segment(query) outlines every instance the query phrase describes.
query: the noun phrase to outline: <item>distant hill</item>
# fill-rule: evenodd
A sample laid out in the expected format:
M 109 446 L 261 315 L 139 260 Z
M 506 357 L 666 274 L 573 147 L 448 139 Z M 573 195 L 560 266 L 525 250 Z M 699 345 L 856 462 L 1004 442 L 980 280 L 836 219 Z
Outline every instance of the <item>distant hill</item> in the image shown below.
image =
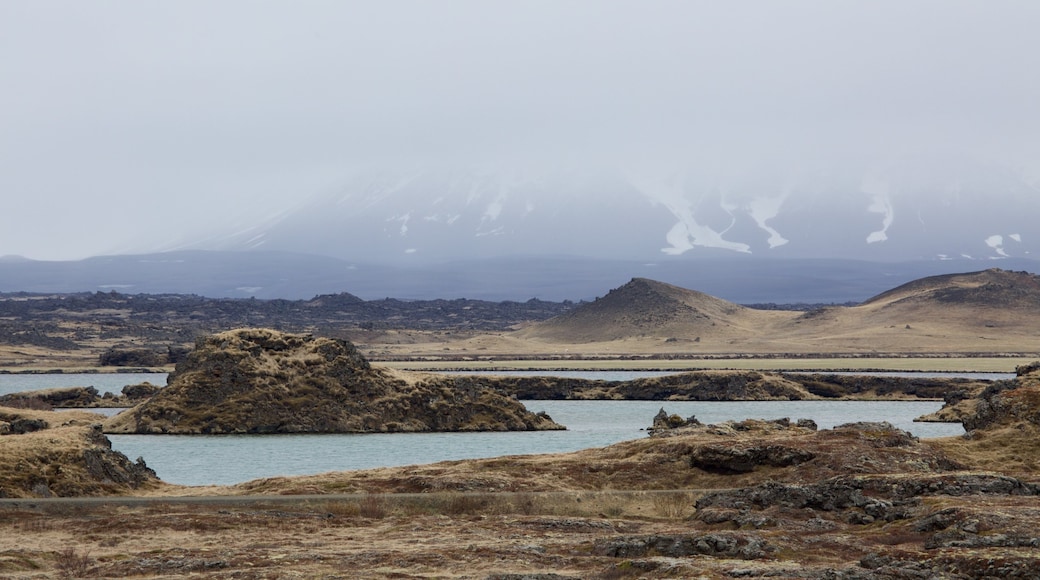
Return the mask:
M 833 354 L 870 356 L 878 354 L 955 353 L 1033 355 L 1040 352 L 1040 281 L 1034 273 L 988 270 L 918 279 L 883 292 L 855 306 L 818 306 L 809 310 L 748 308 L 709 294 L 639 276 L 590 302 L 442 300 L 363 300 L 353 293 L 324 294 L 308 300 L 214 299 L 191 295 L 120 294 L 114 291 L 62 295 L 0 294 L 0 366 L 40 365 L 45 349 L 53 367 L 121 360 L 132 366 L 156 366 L 163 362 L 143 362 L 157 356 L 172 363 L 183 346 L 199 335 L 250 325 L 354 340 L 372 356 L 384 360 L 399 358 L 464 359 L 476 357 L 638 356 L 689 357 L 722 355 Z
M 464 260 L 430 264 L 384 264 L 340 259 L 321 255 L 267 251 L 175 251 L 151 254 L 102 256 L 76 261 L 38 261 L 12 257 L 0 258 L 0 292 L 64 293 L 117 291 L 128 294 L 192 294 L 213 298 L 243 298 L 305 300 L 318 295 L 348 292 L 366 300 L 393 298 L 404 300 L 457 299 L 504 300 L 590 300 L 632 278 L 648 278 L 696 290 L 740 304 L 844 303 L 861 301 L 896 286 L 924 277 L 978 269 L 980 263 L 994 265 L 992 260 L 919 260 L 903 262 L 875 262 L 829 259 L 764 259 L 705 248 L 694 257 L 661 255 L 653 260 L 596 260 L 571 256 L 538 257 L 519 255 L 492 259 Z M 999 261 L 1002 268 L 1040 271 L 1040 261 L 1009 258 Z
M 1014 272 L 995 268 L 979 272 L 933 276 L 920 279 L 897 287 L 863 302 L 863 307 L 888 307 L 903 306 L 907 307 L 917 304 L 941 304 L 946 307 L 993 308 L 1040 308 L 1040 276 L 1024 272 Z
M 991 269 L 985 271 L 928 277 L 899 286 L 851 308 L 830 308 L 804 314 L 796 322 L 802 326 L 798 329 L 790 328 L 795 335 L 809 333 L 834 339 L 856 337 L 863 342 L 889 343 L 906 341 L 919 344 L 950 344 L 971 340 L 981 345 L 988 343 L 1005 346 L 1036 344 L 1040 327 L 1040 277 L 1029 273 Z
M 626 284 L 611 291 L 603 297 L 546 321 L 536 324 L 521 332 L 525 337 L 547 339 L 563 342 L 597 342 L 649 336 L 663 337 L 675 340 L 696 340 L 703 334 L 723 335 L 735 338 L 753 336 L 761 324 L 792 316 L 789 312 L 754 310 L 699 292 L 644 278 L 635 278 Z
M 855 306 L 829 306 L 805 312 L 749 309 L 706 294 L 639 277 L 596 300 L 515 333 L 517 337 L 550 343 L 595 345 L 629 341 L 623 346 L 633 352 L 745 353 L 908 352 L 1038 352 L 1040 342 L 1040 277 L 1029 273 L 993 269 L 977 272 L 928 277 L 898 286 Z M 623 348 L 615 344 L 610 351 Z

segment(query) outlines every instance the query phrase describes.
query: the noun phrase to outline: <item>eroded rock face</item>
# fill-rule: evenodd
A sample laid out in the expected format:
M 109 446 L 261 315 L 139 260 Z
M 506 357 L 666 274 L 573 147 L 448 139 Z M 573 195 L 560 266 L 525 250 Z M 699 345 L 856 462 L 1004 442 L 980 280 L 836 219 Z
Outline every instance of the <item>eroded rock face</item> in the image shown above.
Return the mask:
M 936 496 L 1034 496 L 1040 494 L 1037 486 L 1012 478 L 995 474 L 950 473 L 946 474 L 916 474 L 857 476 L 841 476 L 810 484 L 789 484 L 769 482 L 756 486 L 707 494 L 696 502 L 697 519 L 708 524 L 731 522 L 740 526 L 751 525 L 758 527 L 778 524 L 767 516 L 752 516 L 752 512 L 776 513 L 775 510 L 805 510 L 811 512 L 837 513 L 839 519 L 851 524 L 868 524 L 878 521 L 890 521 L 919 518 L 914 527 L 917 532 L 945 531 L 961 519 L 955 511 L 947 510 L 924 516 L 921 497 Z M 956 540 L 964 538 L 951 532 L 935 538 L 936 542 L 946 541 L 952 533 Z
M 32 423 L 33 429 L 14 429 L 3 435 L 4 454 L 0 454 L 0 497 L 56 497 L 120 495 L 160 484 L 156 474 L 139 458 L 135 463 L 113 448 L 98 423 L 88 423 L 99 416 L 62 412 L 6 410 L 0 415 L 3 424 L 24 425 Z M 35 416 L 23 416 L 26 412 Z
M 0 397 L 0 406 L 31 409 L 46 410 L 57 408 L 116 408 L 133 406 L 152 396 L 162 388 L 147 382 L 124 386 L 121 395 L 113 395 L 110 391 L 101 395 L 95 387 L 64 387 L 8 394 Z
M 1017 422 L 1025 422 L 1040 428 L 1040 361 L 1018 367 L 1016 381 L 995 384 L 983 391 L 975 402 L 974 413 L 964 416 L 962 423 L 967 431 L 986 429 L 1000 425 L 1008 425 Z
M 718 445 L 699 447 L 690 457 L 690 466 L 709 472 L 718 473 L 751 473 L 757 466 L 786 467 L 796 465 L 812 460 L 815 456 L 814 452 L 773 444 L 764 444 L 745 447 Z
M 656 416 L 653 419 L 652 427 L 649 430 L 652 434 L 657 432 L 671 429 L 675 429 L 683 427 L 701 425 L 701 423 L 694 415 L 684 419 L 678 415 L 669 415 L 662 407 Z
M 733 533 L 713 533 L 700 535 L 686 534 L 619 537 L 620 538 L 598 541 L 593 548 L 593 552 L 599 555 L 620 558 L 642 557 L 652 553 L 668 557 L 707 556 L 750 560 L 764 558 L 775 549 L 761 538 L 753 534 Z
M 264 329 L 240 329 L 197 340 L 196 347 L 168 378 L 168 386 L 144 403 L 107 421 L 105 431 L 115 433 L 293 433 L 539 430 L 563 428 L 546 416 L 530 413 L 516 401 L 498 393 L 477 379 L 411 374 L 371 366 L 351 343 L 341 340 L 283 333 Z
M 7 406 L 19 408 L 28 408 L 47 409 L 55 407 L 89 407 L 100 398 L 97 389 L 93 387 L 64 387 L 20 393 L 13 393 L 0 396 L 0 406 Z

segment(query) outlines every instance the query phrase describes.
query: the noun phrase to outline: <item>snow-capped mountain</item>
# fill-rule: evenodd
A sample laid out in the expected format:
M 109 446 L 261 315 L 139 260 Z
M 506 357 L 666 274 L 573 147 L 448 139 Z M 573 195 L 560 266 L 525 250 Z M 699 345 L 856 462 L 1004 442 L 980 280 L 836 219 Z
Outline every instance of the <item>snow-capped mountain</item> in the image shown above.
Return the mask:
M 211 249 L 257 249 L 313 253 L 366 262 L 423 263 L 514 255 L 568 255 L 602 259 L 659 260 L 730 253 L 749 254 L 759 258 L 836 258 L 883 261 L 911 260 L 1031 258 L 1040 255 L 1040 235 L 1035 235 L 1035 216 L 1040 214 L 1040 189 L 1006 168 L 960 160 L 906 160 L 879 166 L 763 177 L 754 173 L 723 179 L 692 167 L 680 170 L 627 167 L 605 171 L 540 171 L 494 168 L 421 168 L 356 172 L 332 192 L 310 197 L 295 210 L 247 230 L 188 246 Z

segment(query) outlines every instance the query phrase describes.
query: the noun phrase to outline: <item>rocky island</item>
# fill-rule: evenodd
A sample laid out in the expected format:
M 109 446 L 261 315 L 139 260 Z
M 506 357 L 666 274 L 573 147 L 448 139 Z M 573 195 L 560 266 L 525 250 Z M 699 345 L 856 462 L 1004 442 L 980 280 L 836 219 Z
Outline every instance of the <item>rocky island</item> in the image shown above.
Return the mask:
M 284 333 L 267 329 L 239 329 L 199 339 L 194 350 L 170 374 L 167 386 L 147 401 L 108 420 L 103 427 L 107 433 L 225 434 L 234 433 L 352 433 L 454 431 L 512 431 L 564 429 L 544 414 L 530 413 L 518 401 L 498 392 L 478 380 L 392 370 L 371 365 L 352 344 L 345 340 Z

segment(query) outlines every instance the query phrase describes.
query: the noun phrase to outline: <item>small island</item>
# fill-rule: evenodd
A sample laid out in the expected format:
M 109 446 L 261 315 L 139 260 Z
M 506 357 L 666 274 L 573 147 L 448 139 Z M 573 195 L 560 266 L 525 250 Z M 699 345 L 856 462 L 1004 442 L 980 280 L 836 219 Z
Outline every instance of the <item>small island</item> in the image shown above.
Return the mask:
M 371 365 L 350 342 L 339 339 L 285 333 L 267 329 L 240 329 L 200 338 L 194 349 L 169 376 L 168 385 L 146 401 L 113 417 L 104 423 L 105 433 L 177 434 L 358 433 L 454 431 L 524 431 L 565 429 L 546 415 L 532 413 L 515 400 L 474 379 L 393 370 Z

